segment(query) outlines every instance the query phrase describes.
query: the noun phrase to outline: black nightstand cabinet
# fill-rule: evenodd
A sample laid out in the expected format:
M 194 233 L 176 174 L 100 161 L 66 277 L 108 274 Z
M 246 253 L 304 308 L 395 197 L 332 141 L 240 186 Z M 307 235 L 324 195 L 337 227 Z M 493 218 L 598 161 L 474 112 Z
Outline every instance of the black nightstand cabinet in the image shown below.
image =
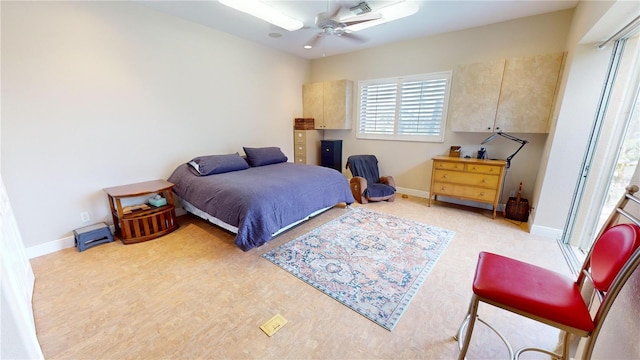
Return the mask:
M 342 140 L 321 140 L 321 166 L 332 168 L 342 173 Z

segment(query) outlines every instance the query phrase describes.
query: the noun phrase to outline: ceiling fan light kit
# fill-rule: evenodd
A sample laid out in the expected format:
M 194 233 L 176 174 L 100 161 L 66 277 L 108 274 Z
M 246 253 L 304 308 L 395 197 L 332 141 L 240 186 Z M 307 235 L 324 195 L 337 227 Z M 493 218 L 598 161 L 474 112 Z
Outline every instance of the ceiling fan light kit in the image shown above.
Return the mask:
M 366 2 L 362 2 L 357 5 L 350 8 L 349 10 L 357 16 L 360 15 L 371 12 L 371 8 L 369 6 Z
M 219 0 L 220 3 L 237 10 L 261 19 L 289 31 L 293 31 L 301 29 L 304 25 L 301 21 L 292 18 L 265 4 L 258 0 Z

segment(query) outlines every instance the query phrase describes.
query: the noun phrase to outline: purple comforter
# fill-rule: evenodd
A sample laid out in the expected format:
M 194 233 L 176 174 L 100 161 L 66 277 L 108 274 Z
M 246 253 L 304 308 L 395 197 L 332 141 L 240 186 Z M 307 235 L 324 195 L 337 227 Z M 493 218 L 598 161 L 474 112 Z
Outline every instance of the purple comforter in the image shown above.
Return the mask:
M 187 201 L 199 209 L 231 225 L 239 227 L 235 240 L 236 245 L 245 251 L 261 245 L 270 240 L 273 233 L 286 226 L 303 219 L 315 211 L 342 203 L 352 204 L 354 200 L 347 179 L 340 173 L 333 169 L 318 166 L 289 163 L 274 164 L 207 176 L 196 176 L 186 163 L 178 166 L 168 180 L 175 184 L 174 191 L 179 197 Z

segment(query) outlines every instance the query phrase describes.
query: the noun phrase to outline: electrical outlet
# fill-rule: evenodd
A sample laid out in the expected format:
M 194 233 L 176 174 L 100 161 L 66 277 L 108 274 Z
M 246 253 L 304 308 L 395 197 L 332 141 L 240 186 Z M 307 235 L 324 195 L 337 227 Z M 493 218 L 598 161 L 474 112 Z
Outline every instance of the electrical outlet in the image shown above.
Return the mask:
M 84 212 L 80 213 L 81 222 L 89 222 L 90 220 L 90 216 L 88 212 Z

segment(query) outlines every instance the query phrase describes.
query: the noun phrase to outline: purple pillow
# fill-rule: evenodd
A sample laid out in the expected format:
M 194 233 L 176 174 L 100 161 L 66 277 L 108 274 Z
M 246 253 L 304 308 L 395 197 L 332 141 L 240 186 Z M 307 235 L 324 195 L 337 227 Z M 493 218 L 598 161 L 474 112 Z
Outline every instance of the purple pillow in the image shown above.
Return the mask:
M 200 176 L 203 176 L 247 169 L 249 166 L 245 160 L 237 152 L 233 154 L 201 156 L 195 158 L 188 163 L 197 171 Z
M 280 148 L 276 147 L 250 148 L 248 147 L 243 147 L 245 153 L 247 157 L 247 160 L 250 166 L 255 167 L 266 165 L 279 163 L 288 161 L 288 158 L 282 152 Z

